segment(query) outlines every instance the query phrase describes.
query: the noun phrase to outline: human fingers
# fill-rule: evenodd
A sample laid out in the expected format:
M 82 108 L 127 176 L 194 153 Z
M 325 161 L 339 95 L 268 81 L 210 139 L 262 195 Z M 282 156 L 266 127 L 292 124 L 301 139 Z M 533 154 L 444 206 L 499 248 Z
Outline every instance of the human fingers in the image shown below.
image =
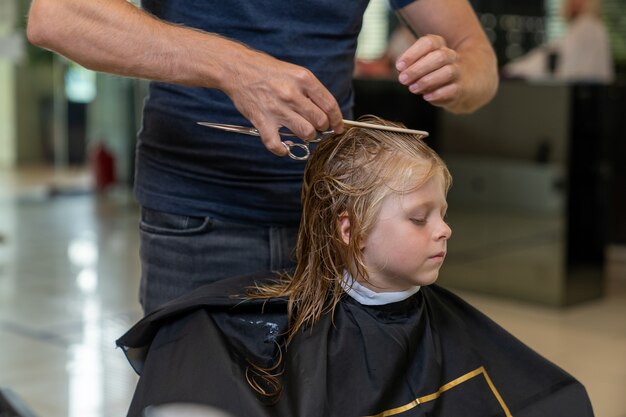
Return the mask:
M 411 77 L 405 80 L 405 85 L 407 85 L 410 92 L 417 94 L 425 94 L 444 85 L 457 82 L 459 78 L 459 69 L 456 63 L 456 54 L 452 50 L 453 55 L 447 54 L 447 50 L 439 50 L 431 53 L 424 57 L 412 70 Z
M 295 143 L 290 140 L 285 140 L 285 137 L 280 135 L 279 130 L 281 126 L 269 125 L 261 123 L 257 127 L 263 143 L 266 148 L 271 152 L 279 156 L 285 156 L 291 152 L 293 152 L 286 144 L 292 145 Z M 288 129 L 293 133 L 296 133 L 293 131 L 307 131 L 312 128 L 310 123 L 298 114 L 294 113 L 291 117 L 289 123 L 284 126 L 292 126 Z M 317 131 L 313 129 L 313 137 L 307 138 L 310 140 L 317 138 Z M 302 143 L 294 145 L 297 147 L 307 146 L 306 143 Z M 296 150 L 296 156 L 298 153 Z
M 258 83 L 247 88 L 235 91 L 232 98 L 237 108 L 252 124 L 258 131 L 262 142 L 269 151 L 279 156 L 285 156 L 287 152 L 285 146 L 281 143 L 282 139 L 278 130 L 284 127 L 300 137 L 313 139 L 316 135 L 316 128 L 297 114 L 292 108 L 303 107 L 299 103 L 310 101 L 303 98 L 296 98 L 301 94 L 296 91 L 300 88 L 289 83 Z
M 407 83 L 410 92 L 414 94 L 422 94 L 426 95 L 446 85 L 457 84 L 460 79 L 460 72 L 456 60 L 456 54 L 448 59 L 439 56 L 444 52 L 440 49 L 429 54 L 422 58 L 420 63 L 417 64 L 413 74 L 415 78 Z
M 317 133 L 331 128 L 338 133 L 343 132 L 343 124 L 341 111 L 334 97 L 310 71 L 300 67 L 294 77 L 295 83 L 281 85 L 278 92 L 278 100 L 286 105 L 291 112 L 282 114 L 286 117 L 281 120 L 281 125 L 288 128 L 299 137 L 305 140 L 311 140 L 317 137 Z
M 259 122 L 253 123 L 259 132 L 261 140 L 266 149 L 276 155 L 281 157 L 286 156 L 288 152 L 286 147 L 282 143 L 282 139 L 279 133 L 279 127 L 272 123 L 268 123 L 267 119 L 261 119 Z
M 278 128 L 285 127 L 299 137 L 306 140 L 314 139 L 319 131 L 325 130 L 330 126 L 340 131 L 342 126 L 340 109 L 334 98 L 315 76 L 312 72 L 305 68 L 277 60 L 265 54 L 252 51 L 251 60 L 255 65 L 247 65 L 236 70 L 236 74 L 232 74 L 226 90 L 237 108 L 260 132 L 264 145 L 272 152 L 281 156 L 285 154 L 284 146 L 279 143 Z
M 457 81 L 459 77 L 459 71 L 457 63 L 457 55 L 455 51 L 447 48 L 443 48 L 428 53 L 399 76 L 399 81 L 408 87 L 411 92 L 415 94 L 428 92 L 445 84 L 453 83 Z
M 458 83 L 454 83 L 452 84 L 448 84 L 434 90 L 434 91 L 424 94 L 423 98 L 427 101 L 434 105 L 441 107 L 445 107 L 459 99 L 461 95 L 462 89 Z
M 280 129 L 284 128 L 305 141 L 315 139 L 318 134 L 318 130 L 312 126 L 309 121 L 296 112 L 291 112 L 278 122 L 273 119 L 266 117 L 261 117 L 256 120 L 250 120 L 260 133 L 261 140 L 266 148 L 271 152 L 279 156 L 284 156 L 288 154 L 288 148 L 281 142 L 292 143 L 289 141 L 285 141 L 285 136 L 280 134 Z
M 307 120 L 313 120 L 313 124 L 318 131 L 324 131 L 330 128 L 337 133 L 342 133 L 344 129 L 342 113 L 336 100 L 328 90 L 316 79 L 307 87 L 306 94 L 314 106 L 316 115 L 311 115 Z
M 446 42 L 443 37 L 436 35 L 429 34 L 419 38 L 403 53 L 400 56 L 396 61 L 396 67 L 400 76 L 407 69 L 427 54 L 433 51 L 446 46 Z

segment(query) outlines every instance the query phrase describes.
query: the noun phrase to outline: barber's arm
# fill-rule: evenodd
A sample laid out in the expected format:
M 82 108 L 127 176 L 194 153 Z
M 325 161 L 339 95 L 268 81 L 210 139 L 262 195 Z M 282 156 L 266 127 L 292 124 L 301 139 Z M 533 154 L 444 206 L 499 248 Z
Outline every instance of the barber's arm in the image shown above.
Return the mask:
M 311 72 L 304 68 L 278 60 L 266 54 L 221 36 L 162 21 L 143 11 L 125 0 L 32 0 L 28 22 L 27 33 L 29 41 L 36 45 L 59 53 L 89 69 L 120 75 L 223 90 L 231 98 L 240 112 L 253 123 L 260 132 L 266 148 L 277 155 L 285 156 L 286 150 L 281 144 L 278 129 L 284 126 L 303 138 L 314 138 L 317 132 L 330 128 L 343 131 L 342 116 L 336 100 Z
M 435 105 L 455 113 L 466 113 L 474 111 L 490 101 L 495 94 L 498 84 L 497 61 L 493 50 L 475 14 L 467 0 L 416 0 L 400 10 L 401 16 L 412 29 L 421 37 L 400 56 L 395 64 L 399 74 L 399 81 L 415 94 L 422 94 L 424 99 Z

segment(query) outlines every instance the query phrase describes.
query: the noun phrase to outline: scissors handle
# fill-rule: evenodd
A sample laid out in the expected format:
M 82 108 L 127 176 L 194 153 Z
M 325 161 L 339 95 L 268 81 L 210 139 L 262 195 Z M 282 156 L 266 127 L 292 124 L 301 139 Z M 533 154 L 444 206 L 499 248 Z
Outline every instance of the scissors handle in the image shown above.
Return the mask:
M 327 130 L 325 131 L 318 131 L 316 137 L 313 139 L 307 140 L 303 140 L 304 143 L 294 143 L 290 141 L 285 142 L 281 142 L 288 152 L 288 156 L 293 159 L 301 161 L 306 160 L 309 158 L 311 152 L 309 146 L 310 143 L 318 143 L 334 134 L 334 130 Z M 288 133 L 278 131 L 281 136 L 289 136 L 296 137 L 296 135 L 290 132 Z M 301 152 L 299 151 L 303 151 L 301 155 L 297 155 Z M 297 154 L 292 151 L 297 150 Z
M 299 143 L 285 142 L 281 142 L 287 150 L 287 155 L 292 159 L 296 160 L 303 161 L 308 159 L 310 155 L 310 149 L 307 143 Z M 302 155 L 299 155 L 293 152 L 294 149 L 298 149 L 302 151 Z

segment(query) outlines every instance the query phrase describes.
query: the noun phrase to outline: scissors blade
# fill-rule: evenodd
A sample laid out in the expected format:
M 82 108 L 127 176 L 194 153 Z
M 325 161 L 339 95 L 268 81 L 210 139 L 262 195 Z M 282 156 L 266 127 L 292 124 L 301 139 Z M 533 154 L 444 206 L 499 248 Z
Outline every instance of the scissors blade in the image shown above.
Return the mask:
M 426 131 L 375 124 L 349 120 L 343 120 L 344 125 L 348 127 L 356 127 L 372 129 L 417 135 L 421 138 L 428 137 L 429 133 Z M 253 127 L 249 127 L 219 123 L 203 122 L 197 122 L 197 124 L 208 127 L 236 133 L 245 134 L 255 136 L 260 136 L 259 131 Z M 294 133 L 281 131 L 281 136 L 295 136 Z M 321 132 L 322 135 L 333 134 L 332 130 Z
M 261 136 L 260 132 L 256 128 L 252 127 L 248 127 L 239 125 L 235 125 L 219 123 L 205 122 L 195 122 L 200 125 L 212 128 L 220 129 L 225 131 L 243 134 L 255 136 Z M 278 132 L 280 136 L 289 137 L 297 137 L 297 135 L 292 132 L 284 130 L 279 130 Z M 327 131 L 325 132 L 320 132 L 324 134 L 333 133 L 332 131 Z
M 260 136 L 260 134 L 256 128 L 250 127 L 246 127 L 242 126 L 219 123 L 201 122 L 197 122 L 198 126 L 199 125 L 231 132 L 243 134 L 255 136 Z
M 394 132 L 411 134 L 418 135 L 422 138 L 430 136 L 428 135 L 430 134 L 426 131 L 410 129 L 369 123 L 355 121 L 349 120 L 343 120 L 344 125 L 348 127 L 356 127 L 374 129 Z

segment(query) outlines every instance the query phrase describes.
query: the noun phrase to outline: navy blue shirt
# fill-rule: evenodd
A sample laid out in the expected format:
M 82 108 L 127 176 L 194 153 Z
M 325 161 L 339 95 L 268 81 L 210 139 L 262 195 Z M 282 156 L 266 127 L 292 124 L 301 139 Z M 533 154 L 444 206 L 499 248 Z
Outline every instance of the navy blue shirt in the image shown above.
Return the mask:
M 143 122 L 137 145 L 135 193 L 140 205 L 165 212 L 264 225 L 297 225 L 300 218 L 300 191 L 304 162 L 276 156 L 265 149 L 260 138 L 219 131 L 197 125 L 197 120 L 251 126 L 225 94 L 218 90 L 151 82 L 144 109 Z M 308 68 L 333 94 L 340 106 L 344 117 L 350 118 L 353 103 L 352 76 L 357 39 L 368 0 L 339 1 L 335 0 L 246 1 L 204 0 L 143 0 L 142 5 L 145 10 L 164 20 L 218 34 L 241 41 L 278 59 Z M 391 1 L 396 8 L 409 4 L 411 0 Z

